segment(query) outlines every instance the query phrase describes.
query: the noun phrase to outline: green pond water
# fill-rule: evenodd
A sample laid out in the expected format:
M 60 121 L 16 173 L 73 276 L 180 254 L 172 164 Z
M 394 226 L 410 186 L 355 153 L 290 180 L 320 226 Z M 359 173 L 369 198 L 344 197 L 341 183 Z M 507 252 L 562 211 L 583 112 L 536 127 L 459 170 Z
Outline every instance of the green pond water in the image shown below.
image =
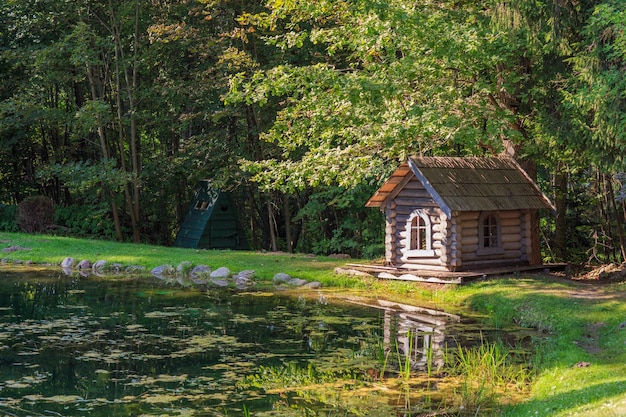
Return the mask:
M 410 360 L 411 372 L 424 373 L 442 361 L 443 347 L 462 339 L 459 317 L 410 306 L 381 302 L 374 303 L 309 290 L 295 295 L 280 291 L 240 292 L 230 289 L 184 288 L 149 277 L 99 277 L 66 276 L 58 270 L 27 272 L 0 269 L 0 415 L 15 416 L 407 416 L 442 407 L 433 387 L 406 387 L 402 396 L 379 383 L 384 373 L 399 372 Z

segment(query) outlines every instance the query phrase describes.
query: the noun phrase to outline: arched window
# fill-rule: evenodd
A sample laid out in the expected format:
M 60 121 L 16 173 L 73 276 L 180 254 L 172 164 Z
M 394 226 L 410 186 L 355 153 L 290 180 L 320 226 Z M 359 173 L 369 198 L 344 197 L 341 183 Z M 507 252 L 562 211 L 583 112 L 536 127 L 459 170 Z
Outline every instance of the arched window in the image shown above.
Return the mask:
M 481 255 L 498 254 L 504 252 L 501 243 L 501 236 L 498 212 L 484 212 L 480 214 L 478 226 L 479 228 L 479 247 L 477 253 Z
M 411 222 L 410 239 L 410 250 L 423 250 L 427 249 L 427 228 L 426 221 L 420 216 L 414 216 Z
M 432 250 L 431 223 L 429 216 L 422 210 L 415 210 L 409 217 L 406 230 L 408 247 L 406 249 L 406 256 L 415 257 L 435 256 L 434 250 Z

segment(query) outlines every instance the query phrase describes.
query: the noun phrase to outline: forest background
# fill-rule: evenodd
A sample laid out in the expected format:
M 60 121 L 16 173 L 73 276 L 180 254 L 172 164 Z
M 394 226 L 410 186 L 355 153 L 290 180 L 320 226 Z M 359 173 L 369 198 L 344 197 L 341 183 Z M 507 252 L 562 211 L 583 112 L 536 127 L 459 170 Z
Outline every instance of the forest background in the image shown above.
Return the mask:
M 439 156 L 496 155 L 506 152 L 519 160 L 556 205 L 555 213 L 544 213 L 541 223 L 545 260 L 575 263 L 625 261 L 626 163 L 626 3 L 621 0 L 521 0 L 513 2 L 490 0 L 266 0 L 2 0 L 0 10 L 0 230 L 16 231 L 19 206 L 38 207 L 42 195 L 54 203 L 57 229 L 73 235 L 170 245 L 173 241 L 199 179 L 211 179 L 217 187 L 233 192 L 252 248 L 372 257 L 383 254 L 384 218 L 380 212 L 363 207 L 368 198 L 407 155 Z

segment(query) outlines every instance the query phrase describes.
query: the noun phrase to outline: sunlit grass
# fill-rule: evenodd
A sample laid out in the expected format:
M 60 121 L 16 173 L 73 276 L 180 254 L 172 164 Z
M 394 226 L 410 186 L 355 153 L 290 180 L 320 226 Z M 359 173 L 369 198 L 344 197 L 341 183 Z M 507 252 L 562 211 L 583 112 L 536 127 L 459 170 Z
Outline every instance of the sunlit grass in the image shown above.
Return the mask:
M 32 261 L 37 264 L 59 265 L 67 257 L 72 257 L 78 261 L 84 259 L 94 262 L 101 259 L 114 263 L 142 266 L 149 270 L 157 266 L 166 264 L 175 266 L 186 260 L 195 265 L 204 264 L 214 268 L 225 266 L 235 272 L 249 269 L 256 270 L 258 278 L 271 279 L 278 271 L 309 280 L 321 280 L 331 283 L 339 281 L 333 271 L 335 267 L 345 265 L 346 261 L 325 257 L 317 257 L 301 254 L 269 253 L 248 251 L 204 250 L 102 241 L 43 235 L 32 235 L 8 233 L 0 233 L 0 247 L 18 246 L 29 250 L 1 253 L 0 257 L 13 261 Z M 342 282 L 350 280 L 343 277 Z
M 0 248 L 17 246 L 28 249 L 14 252 L 0 253 L 0 259 L 5 258 L 10 262 L 23 261 L 31 261 L 39 265 L 59 266 L 65 257 L 71 257 L 79 261 L 85 259 L 94 262 L 101 259 L 111 263 L 142 266 L 148 271 L 155 267 L 162 265 L 176 266 L 183 262 L 189 262 L 193 265 L 205 264 L 214 269 L 223 266 L 234 272 L 254 269 L 256 281 L 270 281 L 276 273 L 283 272 L 295 277 L 311 281 L 319 281 L 327 288 L 348 289 L 361 295 L 373 297 L 381 296 L 398 301 L 422 303 L 434 308 L 441 309 L 454 308 L 452 303 L 445 297 L 446 289 L 426 289 L 408 282 L 396 281 L 380 281 L 373 278 L 342 275 L 334 273 L 335 267 L 346 267 L 346 263 L 367 263 L 368 261 L 353 259 L 349 260 L 303 254 L 297 254 L 251 251 L 203 250 L 116 242 L 44 235 L 32 235 L 17 233 L 0 233 Z
M 589 367 L 581 368 L 565 368 L 558 367 L 544 373 L 537 381 L 535 385 L 532 399 L 511 409 L 509 415 L 528 415 L 538 412 L 550 412 L 544 415 L 557 416 L 622 416 L 626 402 L 626 365 L 592 363 Z

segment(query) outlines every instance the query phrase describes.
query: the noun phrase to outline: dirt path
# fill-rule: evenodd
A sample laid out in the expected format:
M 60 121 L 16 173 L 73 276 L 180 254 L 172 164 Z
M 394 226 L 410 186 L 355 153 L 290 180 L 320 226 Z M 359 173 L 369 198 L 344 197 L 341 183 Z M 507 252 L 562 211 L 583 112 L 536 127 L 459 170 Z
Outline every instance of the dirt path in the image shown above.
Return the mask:
M 560 275 L 551 274 L 551 277 L 561 280 L 569 284 L 573 284 L 570 288 L 564 289 L 554 289 L 547 286 L 538 292 L 549 295 L 557 295 L 561 297 L 565 296 L 590 302 L 590 303 L 608 301 L 626 302 L 626 291 L 622 288 L 617 287 L 621 283 L 626 284 L 626 265 L 616 266 L 612 264 L 597 268 L 581 276 L 574 279 L 570 279 Z M 606 323 L 602 322 L 596 322 L 588 324 L 585 329 L 582 339 L 576 342 L 577 345 L 593 356 L 602 354 L 603 350 L 599 345 L 601 331 L 606 327 Z M 585 367 L 591 365 L 587 362 L 582 362 L 574 365 L 580 367 Z M 626 321 L 624 325 L 626 328 Z
M 626 265 L 619 265 L 611 264 L 599 267 L 592 270 L 578 278 L 572 281 L 576 283 L 576 286 L 567 292 L 571 297 L 591 301 L 613 301 L 626 302 L 626 292 L 611 284 L 618 284 L 626 282 Z M 585 329 L 583 339 L 576 344 L 592 355 L 600 355 L 604 350 L 599 346 L 600 332 L 606 327 L 606 323 L 602 322 L 590 323 Z M 575 366 L 590 366 L 585 361 Z

